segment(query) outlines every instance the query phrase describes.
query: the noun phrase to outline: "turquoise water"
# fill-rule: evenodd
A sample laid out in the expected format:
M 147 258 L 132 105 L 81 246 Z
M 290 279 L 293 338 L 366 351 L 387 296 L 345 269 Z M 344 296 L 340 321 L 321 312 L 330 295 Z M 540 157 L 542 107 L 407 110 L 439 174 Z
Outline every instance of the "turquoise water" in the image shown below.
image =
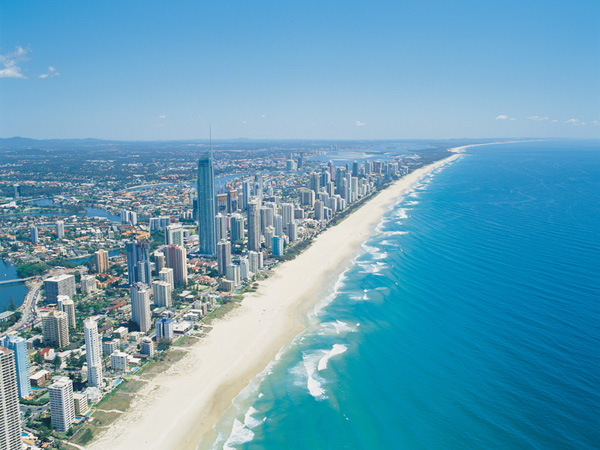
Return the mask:
M 598 449 L 600 444 L 600 156 L 600 143 L 563 141 L 472 147 L 458 160 L 424 180 L 389 212 L 352 266 L 338 281 L 329 298 L 309 319 L 310 327 L 240 395 L 216 428 L 219 438 L 212 448 L 263 449 Z

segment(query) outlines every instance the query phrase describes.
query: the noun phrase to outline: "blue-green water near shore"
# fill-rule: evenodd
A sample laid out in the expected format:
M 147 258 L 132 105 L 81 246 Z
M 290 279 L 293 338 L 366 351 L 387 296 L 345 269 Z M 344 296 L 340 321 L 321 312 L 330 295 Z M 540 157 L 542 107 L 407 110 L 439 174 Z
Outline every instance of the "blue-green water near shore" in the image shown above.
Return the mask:
M 597 449 L 600 442 L 600 151 L 600 142 L 557 141 L 493 145 L 468 148 L 462 158 L 423 180 L 387 214 L 352 265 L 337 282 L 334 289 L 309 318 L 309 327 L 237 399 L 215 428 L 219 436 L 212 448 L 268 449 Z

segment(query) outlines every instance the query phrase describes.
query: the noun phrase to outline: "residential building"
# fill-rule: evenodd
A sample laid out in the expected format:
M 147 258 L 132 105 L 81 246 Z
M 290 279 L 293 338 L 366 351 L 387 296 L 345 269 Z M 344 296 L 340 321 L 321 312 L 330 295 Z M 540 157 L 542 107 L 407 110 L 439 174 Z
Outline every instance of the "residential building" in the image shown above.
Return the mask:
M 254 200 L 248 203 L 248 249 L 254 251 L 260 251 L 260 236 L 260 220 L 259 205 L 257 201 Z
M 197 206 L 198 227 L 199 235 L 199 250 L 201 254 L 212 256 L 216 255 L 216 245 L 217 241 L 216 236 L 215 222 L 216 210 L 216 197 L 214 179 L 212 149 L 210 153 L 199 159 L 198 164 Z
M 55 224 L 56 229 L 57 239 L 63 239 L 64 237 L 65 230 L 64 225 L 64 221 L 60 220 L 57 220 Z
M 174 336 L 174 332 L 173 321 L 171 318 L 165 317 L 160 318 L 162 319 L 157 320 L 155 324 L 156 330 L 156 338 L 158 342 L 162 339 L 168 339 L 169 341 L 173 340 Z
M 170 283 L 165 281 L 155 281 L 152 283 L 153 293 L 153 297 L 154 305 L 158 307 L 163 307 L 170 308 L 172 301 L 171 293 L 172 288 Z
M 231 264 L 231 246 L 230 242 L 225 240 L 221 240 L 217 245 L 217 266 L 219 275 L 224 275 L 226 270 L 227 265 Z
M 166 267 L 173 269 L 174 286 L 183 286 L 187 285 L 187 257 L 185 248 L 177 245 L 168 245 L 164 248 Z
M 76 294 L 76 284 L 74 275 L 64 274 L 48 278 L 43 282 L 46 299 L 48 303 L 57 303 L 59 295 L 65 295 L 71 298 Z
M 129 285 L 139 282 L 149 284 L 151 281 L 151 267 L 148 258 L 148 243 L 135 240 L 133 240 L 126 243 L 127 262 L 128 272 L 128 281 Z
M 174 281 L 173 269 L 165 267 L 160 270 L 158 274 L 159 278 L 160 281 L 164 281 L 170 284 L 172 290 L 175 286 Z
M 11 334 L 0 338 L 0 345 L 14 352 L 14 358 L 16 378 L 18 389 L 18 393 L 21 398 L 30 397 L 32 393 L 29 375 L 29 369 L 30 367 L 26 339 Z
M 94 253 L 96 269 L 98 273 L 106 273 L 106 270 L 107 272 L 109 266 L 108 251 L 104 250 L 99 250 Z
M 18 385 L 15 364 L 14 352 L 6 348 L 0 346 L 0 448 L 4 450 L 21 450 L 22 446 L 19 403 L 18 394 Z
M 148 285 L 141 283 L 136 283 L 131 286 L 131 298 L 132 320 L 134 322 L 139 326 L 139 330 L 144 333 L 148 332 L 151 327 L 150 298 L 150 291 Z
M 69 345 L 69 325 L 67 313 L 60 311 L 52 311 L 42 316 L 42 325 L 44 344 L 46 345 L 60 348 Z
M 67 432 L 75 420 L 75 409 L 73 395 L 73 382 L 67 377 L 58 377 L 48 388 L 50 400 L 51 420 L 52 427 L 57 431 L 62 432 Z
M 101 388 L 103 384 L 102 351 L 101 339 L 99 335 L 96 321 L 91 318 L 89 318 L 84 321 L 84 333 L 86 352 L 86 357 L 88 373 L 88 381 L 92 386 Z

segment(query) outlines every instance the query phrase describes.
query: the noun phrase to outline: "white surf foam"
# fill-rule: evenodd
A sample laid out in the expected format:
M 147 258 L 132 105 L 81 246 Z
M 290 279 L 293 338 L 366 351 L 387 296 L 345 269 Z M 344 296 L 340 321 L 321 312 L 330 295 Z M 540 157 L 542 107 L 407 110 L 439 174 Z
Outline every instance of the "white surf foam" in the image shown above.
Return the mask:
M 337 355 L 342 354 L 347 351 L 347 346 L 340 344 L 334 344 L 331 350 L 326 352 L 324 356 L 320 359 L 317 368 L 319 372 L 327 368 L 328 362 L 331 358 Z
M 234 446 L 243 444 L 251 441 L 254 437 L 254 433 L 250 429 L 237 419 L 235 419 L 233 425 L 231 433 L 227 440 L 223 446 L 223 450 L 235 450 Z

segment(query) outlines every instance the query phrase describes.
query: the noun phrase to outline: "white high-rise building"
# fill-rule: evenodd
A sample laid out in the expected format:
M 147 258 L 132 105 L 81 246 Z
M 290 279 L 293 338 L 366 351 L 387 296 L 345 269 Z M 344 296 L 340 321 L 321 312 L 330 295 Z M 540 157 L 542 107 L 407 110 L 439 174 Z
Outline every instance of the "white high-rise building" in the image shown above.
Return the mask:
M 229 280 L 233 282 L 235 287 L 239 286 L 241 284 L 240 271 L 240 266 L 239 266 L 235 264 L 229 264 L 226 268 L 226 279 Z
M 175 245 L 184 246 L 184 229 L 181 223 L 175 223 L 167 226 L 165 236 L 165 245 Z
M 242 280 L 245 280 L 249 278 L 253 275 L 251 272 L 249 268 L 249 261 L 248 257 L 242 257 L 240 260 L 240 276 Z
M 281 208 L 281 213 L 283 225 L 283 231 L 287 232 L 288 230 L 289 223 L 293 222 L 294 220 L 294 205 L 290 203 L 282 203 Z
M 67 377 L 59 377 L 53 384 L 48 387 L 50 401 L 51 419 L 52 427 L 59 432 L 67 432 L 75 419 L 75 412 L 73 394 L 73 385 L 71 380 Z
M 92 386 L 101 388 L 103 384 L 102 353 L 101 339 L 100 338 L 96 321 L 91 318 L 89 318 L 84 321 L 84 334 L 86 350 L 86 358 L 88 370 L 88 381 Z
M 171 296 L 172 292 L 171 293 L 172 288 L 170 283 L 165 281 L 153 281 L 152 285 L 154 297 L 154 305 L 158 307 L 164 307 L 168 308 L 171 306 L 172 300 Z
M 249 268 L 250 272 L 255 273 L 257 273 L 263 266 L 263 253 L 261 252 L 256 252 L 250 251 L 248 255 L 249 259 Z
M 22 444 L 18 392 L 17 377 L 15 367 L 14 354 L 12 350 L 0 346 L 0 448 L 4 450 L 22 450 Z
M 68 298 L 68 297 L 61 302 L 61 310 L 67 314 L 67 318 L 69 327 L 69 329 L 76 329 L 76 320 L 75 305 L 72 299 Z M 59 298 L 61 297 L 63 296 L 59 296 Z
M 217 238 L 217 242 L 223 239 L 227 239 L 228 233 L 228 217 L 220 213 L 216 215 L 215 220 L 216 232 Z
M 151 327 L 150 298 L 150 291 L 148 285 L 141 283 L 135 283 L 131 288 L 131 296 L 132 320 L 138 325 L 141 332 L 145 333 L 149 331 Z
M 171 287 L 171 289 L 174 289 L 174 280 L 173 269 L 171 268 L 167 268 L 165 267 L 160 270 L 158 274 L 160 282 L 161 281 L 163 281 L 169 283 Z

